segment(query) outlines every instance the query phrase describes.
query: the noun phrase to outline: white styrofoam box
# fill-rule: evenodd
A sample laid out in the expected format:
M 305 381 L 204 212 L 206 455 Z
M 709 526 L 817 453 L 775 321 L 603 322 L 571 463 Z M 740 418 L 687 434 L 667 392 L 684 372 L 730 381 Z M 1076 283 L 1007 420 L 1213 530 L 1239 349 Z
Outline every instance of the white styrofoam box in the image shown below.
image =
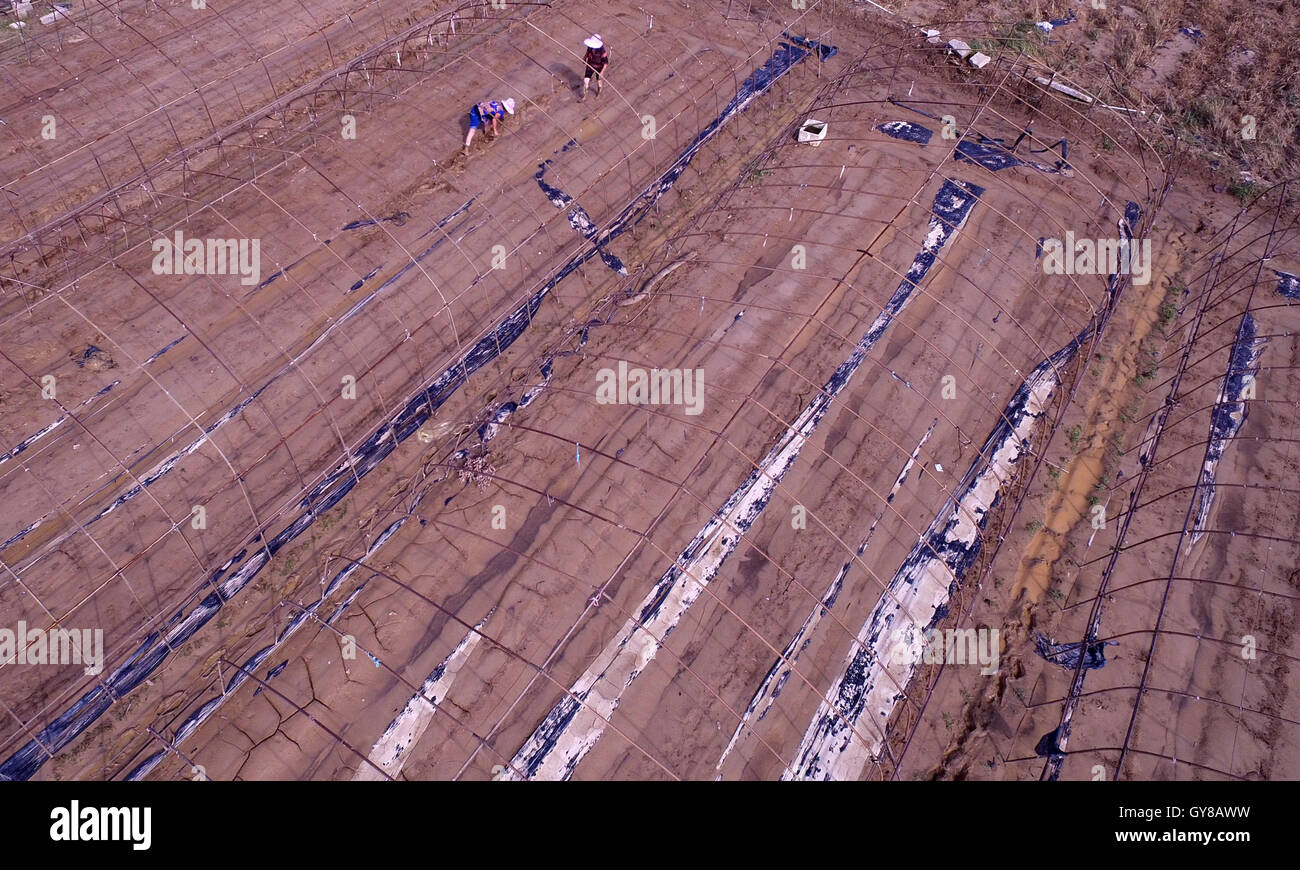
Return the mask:
M 801 125 L 798 136 L 798 142 L 811 144 L 813 147 L 817 147 L 827 134 L 828 125 L 824 122 L 813 118 L 809 118 Z

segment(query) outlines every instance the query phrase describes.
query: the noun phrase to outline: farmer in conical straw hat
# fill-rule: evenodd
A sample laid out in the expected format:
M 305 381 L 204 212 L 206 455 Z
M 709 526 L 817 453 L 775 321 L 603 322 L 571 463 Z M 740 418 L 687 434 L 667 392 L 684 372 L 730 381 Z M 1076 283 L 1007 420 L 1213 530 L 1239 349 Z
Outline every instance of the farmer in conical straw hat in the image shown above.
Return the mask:
M 601 77 L 609 63 L 610 55 L 599 34 L 594 34 L 583 41 L 586 51 L 584 55 L 585 69 L 581 94 L 579 102 L 585 101 L 588 88 L 592 80 L 595 79 L 595 93 L 598 97 L 601 90 Z
M 465 141 L 463 150 L 465 154 L 469 153 L 470 144 L 477 129 L 491 125 L 490 134 L 494 137 L 498 135 L 498 120 L 502 119 L 508 114 L 515 115 L 515 101 L 509 98 L 503 101 L 494 100 L 481 102 L 472 107 L 470 114 L 470 125 Z

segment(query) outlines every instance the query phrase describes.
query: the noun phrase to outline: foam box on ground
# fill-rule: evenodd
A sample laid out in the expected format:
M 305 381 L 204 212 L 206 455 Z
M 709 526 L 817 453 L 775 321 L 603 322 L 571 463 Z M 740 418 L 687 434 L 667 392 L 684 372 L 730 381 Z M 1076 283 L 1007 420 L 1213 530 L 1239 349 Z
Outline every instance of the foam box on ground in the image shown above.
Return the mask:
M 801 125 L 798 136 L 798 142 L 811 144 L 813 147 L 817 147 L 827 134 L 827 124 L 819 120 L 809 118 Z

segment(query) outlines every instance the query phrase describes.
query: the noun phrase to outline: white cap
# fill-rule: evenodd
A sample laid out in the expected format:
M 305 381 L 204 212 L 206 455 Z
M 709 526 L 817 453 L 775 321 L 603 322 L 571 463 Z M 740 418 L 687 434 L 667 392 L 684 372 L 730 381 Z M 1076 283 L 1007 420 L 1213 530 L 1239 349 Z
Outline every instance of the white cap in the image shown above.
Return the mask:
M 596 49 L 601 48 L 603 45 L 602 37 L 598 34 L 594 34 L 585 40 L 584 41 L 584 45 L 589 48 Z
M 511 115 L 515 114 L 515 101 L 511 98 L 507 98 L 503 103 L 505 110 Z

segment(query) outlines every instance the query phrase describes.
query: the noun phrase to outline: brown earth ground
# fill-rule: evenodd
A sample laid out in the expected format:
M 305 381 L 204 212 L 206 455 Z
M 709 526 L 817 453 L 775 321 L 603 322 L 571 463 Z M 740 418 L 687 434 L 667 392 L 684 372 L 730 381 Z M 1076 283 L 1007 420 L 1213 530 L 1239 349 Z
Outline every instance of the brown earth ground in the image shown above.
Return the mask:
M 235 4 L 240 24 L 189 21 L 184 3 L 45 48 L 61 85 L 14 90 L 4 108 L 7 264 L 0 306 L 0 446 L 8 451 L 67 413 L 69 420 L 0 467 L 2 622 L 103 628 L 110 672 L 149 636 L 211 594 L 213 574 L 293 521 L 307 492 L 589 243 L 538 186 L 538 170 L 603 227 L 654 183 L 771 53 L 785 28 L 839 47 L 826 63 L 806 59 L 712 137 L 642 223 L 607 244 L 629 275 L 591 259 L 555 286 L 518 340 L 471 376 L 443 406 L 135 688 L 38 770 L 37 778 L 121 778 L 160 751 L 151 778 L 353 778 L 406 703 L 468 635 L 481 638 L 435 700 L 437 711 L 386 774 L 402 779 L 497 775 L 859 341 L 923 245 L 935 195 L 945 178 L 976 183 L 987 191 L 823 420 L 745 537 L 622 700 L 574 778 L 774 778 L 781 775 L 882 590 L 948 499 L 1025 375 L 1084 328 L 1106 298 L 1105 276 L 1045 276 L 1035 254 L 1040 237 L 1110 238 L 1125 201 L 1138 202 L 1155 255 L 1150 284 L 1127 286 L 1104 334 L 1075 361 L 1030 462 L 1023 461 L 945 624 L 1002 628 L 1000 673 L 951 666 L 922 673 L 891 720 L 891 756 L 868 768 L 870 778 L 1039 778 L 1038 741 L 1057 726 L 1073 673 L 1035 654 L 1034 634 L 1078 642 L 1101 589 L 1107 667 L 1087 673 L 1061 777 L 1105 778 L 1124 778 L 1297 777 L 1297 699 L 1288 692 L 1296 594 L 1295 319 L 1270 270 L 1300 266 L 1293 222 L 1275 227 L 1263 200 L 1229 239 L 1241 201 L 1209 190 L 1221 178 L 1157 122 L 1074 105 L 1028 86 L 1010 55 L 978 74 L 948 62 L 912 29 L 869 7 L 831 12 L 705 4 L 608 2 L 466 12 L 453 33 L 446 4 Z M 1268 343 L 1250 416 L 1220 463 L 1212 532 L 1174 558 L 1231 343 L 1248 300 Z M 1072 175 L 958 163 L 939 134 L 924 148 L 877 131 L 886 120 L 941 126 L 889 99 L 1008 141 L 1032 123 L 1037 149 L 1068 137 Z M 1 667 L 3 761 L 101 680 L 73 668 Z M 155 276 L 149 240 L 180 229 L 189 237 L 260 237 L 265 287 L 242 286 L 235 276 Z M 597 371 L 620 362 L 704 371 L 704 410 L 596 403 Z M 717 764 L 760 681 L 846 561 L 846 583 L 768 715 Z M 1104 573 L 1154 418 L 1189 346 L 1172 413 L 1113 569 Z M 575 47 L 598 29 L 615 56 L 605 93 L 578 104 Z M 509 95 L 520 111 L 459 157 L 468 105 Z M 355 560 L 364 562 L 300 630 L 281 639 L 288 622 Z M 485 441 L 478 427 L 543 382 L 542 390 Z M 815 149 L 794 142 L 799 121 L 823 119 L 829 136 Z M 424 22 L 428 32 L 349 67 L 352 58 Z M 886 498 L 932 420 L 938 422 L 896 498 Z M 244 661 L 273 645 L 246 683 L 224 693 Z M 277 98 L 326 79 L 329 86 L 261 115 Z M 43 141 L 36 132 L 47 113 L 74 135 Z M 8 77 L 38 60 L 7 42 Z M 176 729 L 207 703 L 212 714 L 194 731 Z M 402 529 L 367 557 L 380 532 L 404 518 Z M 1258 658 L 1241 657 L 1242 635 L 1257 638 Z M 56 398 L 40 399 L 44 375 L 56 377 Z M 1091 528 L 1094 504 L 1106 506 L 1105 528 Z

